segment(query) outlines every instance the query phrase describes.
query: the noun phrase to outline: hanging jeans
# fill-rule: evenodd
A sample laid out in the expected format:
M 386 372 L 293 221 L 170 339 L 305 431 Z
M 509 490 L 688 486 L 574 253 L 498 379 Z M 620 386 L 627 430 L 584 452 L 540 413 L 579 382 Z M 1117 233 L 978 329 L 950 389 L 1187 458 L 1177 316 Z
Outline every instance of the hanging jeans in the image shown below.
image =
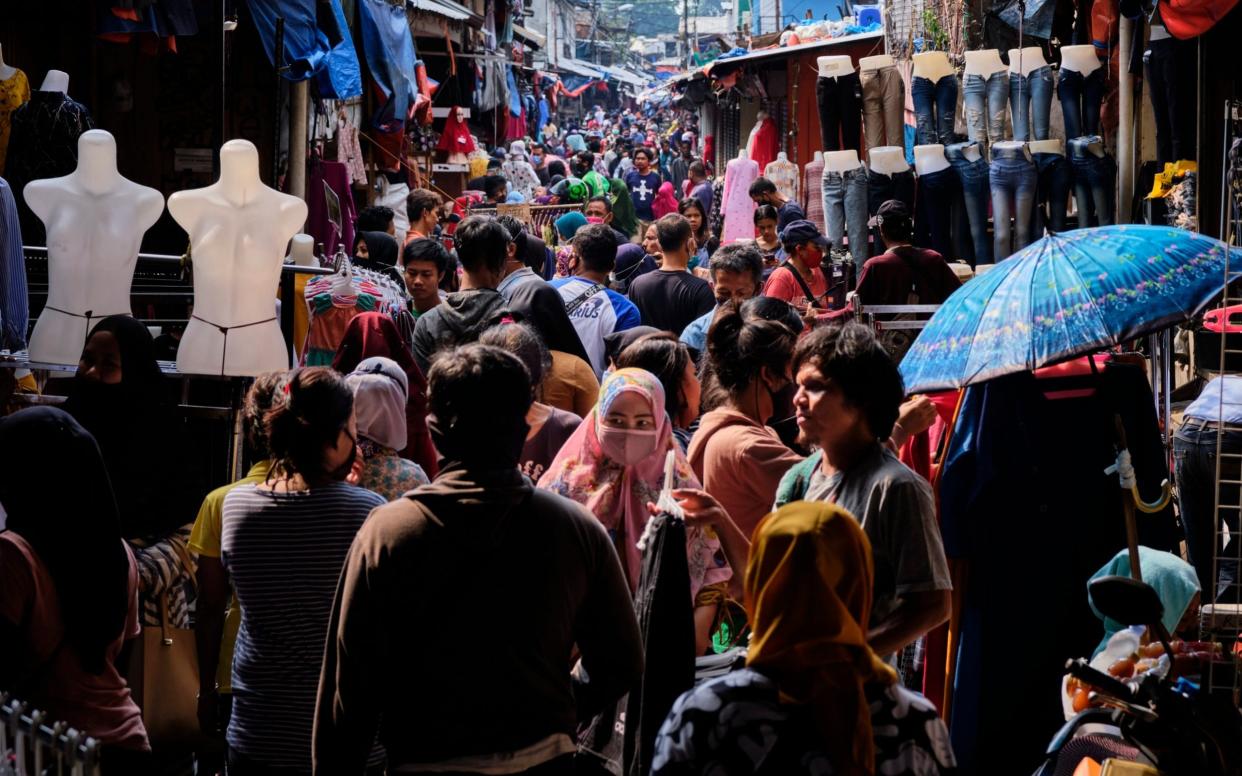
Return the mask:
M 960 184 L 973 247 L 974 265 L 992 263 L 992 244 L 988 235 L 989 191 L 989 166 L 986 158 L 982 156 L 972 162 L 963 152 L 975 143 L 958 143 L 947 146 L 945 150 L 946 156 L 958 178 Z
M 1067 149 L 1072 167 L 1076 202 L 1078 207 L 1078 227 L 1114 224 L 1116 164 L 1110 156 L 1098 157 L 1090 151 L 1090 144 L 1103 142 L 1100 136 L 1089 136 L 1068 140 Z
M 1221 560 L 1213 585 L 1214 548 L 1219 548 L 1220 521 L 1217 517 L 1215 502 L 1217 487 L 1217 424 L 1187 417 L 1175 434 L 1173 444 L 1178 500 L 1188 553 L 1200 581 L 1203 603 L 1223 602 L 1237 603 L 1238 566 L 1235 560 Z M 1221 479 L 1238 481 L 1240 469 L 1237 455 L 1242 453 L 1242 430 L 1226 430 L 1221 433 Z M 1237 542 L 1242 541 L 1237 510 L 1221 509 L 1221 517 L 1228 527 L 1231 542 L 1220 554 L 1235 559 L 1238 555 Z M 1221 485 L 1221 505 L 1238 504 L 1239 490 L 1237 485 Z
M 1050 153 L 1035 153 L 1033 157 L 1038 176 L 1033 228 L 1033 234 L 1037 238 L 1043 235 L 1045 229 L 1053 233 L 1064 232 L 1068 207 L 1069 194 L 1072 184 L 1072 175 L 1070 163 L 1060 154 Z
M 1053 87 L 1052 67 L 1045 65 L 1032 71 L 1029 76 L 1010 74 L 1009 83 L 1009 93 L 1013 124 L 1013 139 L 1020 141 L 1048 139 L 1049 133 L 1051 102 Z
M 1031 220 L 1037 180 L 1035 164 L 1027 157 L 1024 148 L 1010 149 L 994 149 L 989 179 L 991 189 L 994 226 L 994 258 L 998 263 L 1031 243 Z
M 950 168 L 919 176 L 917 180 L 917 207 L 915 228 L 918 235 L 925 235 L 930 242 L 930 247 L 938 252 L 947 260 L 951 260 L 954 255 L 952 232 L 955 204 L 961 199 L 961 187 L 955 171 Z
M 911 92 L 916 118 L 916 140 L 919 145 L 938 144 L 948 145 L 953 142 L 953 129 L 958 87 L 956 76 L 950 74 L 943 76 L 936 82 L 917 76 L 913 78 Z
M 847 150 L 861 150 L 860 139 L 860 122 L 862 111 L 862 90 L 857 72 L 835 78 L 817 77 L 816 92 L 820 116 L 822 145 L 824 151 Z
M 1195 160 L 1197 151 L 1196 124 L 1197 108 L 1196 59 L 1197 41 L 1181 41 L 1173 38 L 1151 41 L 1144 55 L 1145 68 L 1156 125 L 1157 160 L 1160 165 L 1185 159 Z
M 971 141 L 983 143 L 996 142 L 1004 139 L 1007 104 L 1009 93 L 1009 75 L 1007 71 L 1000 71 L 987 77 L 971 74 L 965 76 L 963 81 L 964 103 L 968 136 Z
M 867 170 L 860 165 L 856 170 L 849 170 L 843 173 L 827 171 L 823 174 L 822 187 L 827 227 L 827 235 L 834 249 L 844 249 L 843 237 L 848 234 L 849 250 L 856 265 L 860 267 L 867 260 L 867 233 L 868 209 Z
M 1101 66 L 1085 77 L 1079 72 L 1062 68 L 1059 72 L 1056 90 L 1062 109 L 1066 137 L 1071 138 L 1099 134 L 1101 110 L 1106 91 L 1105 74 L 1106 66 Z
M 867 150 L 886 145 L 904 147 L 904 113 L 905 87 L 901 75 L 896 66 L 889 66 L 860 73 L 863 107 L 863 125 Z
M 909 212 L 914 212 L 915 194 L 915 182 L 913 170 L 909 170 L 888 175 L 867 170 L 867 208 L 869 216 L 876 213 L 880 205 L 889 200 L 899 200 L 905 204 Z M 871 256 L 878 255 L 884 251 L 883 243 L 879 235 L 878 227 L 872 227 L 870 231 L 872 238 Z

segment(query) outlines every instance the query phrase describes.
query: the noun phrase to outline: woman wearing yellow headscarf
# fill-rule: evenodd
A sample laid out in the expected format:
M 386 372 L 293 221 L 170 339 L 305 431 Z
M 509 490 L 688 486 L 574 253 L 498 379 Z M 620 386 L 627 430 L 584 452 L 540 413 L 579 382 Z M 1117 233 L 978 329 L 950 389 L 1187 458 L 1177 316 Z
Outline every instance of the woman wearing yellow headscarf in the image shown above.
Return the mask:
M 855 519 L 839 507 L 823 502 L 794 502 L 767 516 L 756 529 L 745 579 L 745 595 L 752 633 L 746 668 L 703 684 L 679 698 L 657 737 L 652 776 L 684 774 L 815 774 L 909 776 L 939 776 L 954 772 L 956 765 L 946 728 L 929 701 L 899 684 L 895 672 L 875 655 L 865 641 L 871 604 L 873 568 L 870 543 Z

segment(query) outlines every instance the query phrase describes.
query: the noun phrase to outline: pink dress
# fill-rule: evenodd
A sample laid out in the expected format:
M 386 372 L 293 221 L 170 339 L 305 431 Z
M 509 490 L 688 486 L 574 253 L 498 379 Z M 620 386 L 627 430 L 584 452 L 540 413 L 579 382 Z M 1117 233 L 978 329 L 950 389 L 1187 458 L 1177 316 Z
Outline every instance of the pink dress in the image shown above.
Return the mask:
M 721 242 L 727 244 L 739 239 L 754 239 L 755 231 L 753 217 L 755 206 L 749 195 L 749 187 L 759 176 L 759 167 L 754 160 L 737 158 L 729 161 L 726 167 L 722 209 L 724 224 Z
M 826 224 L 822 193 L 822 177 L 824 164 L 822 160 L 817 161 L 813 159 L 804 167 L 804 185 L 802 191 L 803 199 L 802 203 L 807 219 L 817 226 L 822 231 L 826 231 Z

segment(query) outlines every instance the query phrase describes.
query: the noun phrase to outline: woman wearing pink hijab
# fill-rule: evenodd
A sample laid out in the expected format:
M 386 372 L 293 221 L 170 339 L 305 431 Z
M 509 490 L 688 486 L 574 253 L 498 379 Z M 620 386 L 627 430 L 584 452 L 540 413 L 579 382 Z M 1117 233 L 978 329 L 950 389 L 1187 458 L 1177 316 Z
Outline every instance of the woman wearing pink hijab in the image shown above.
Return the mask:
M 626 368 L 609 373 L 601 386 L 597 404 L 562 447 L 537 486 L 581 503 L 600 520 L 615 544 L 632 591 L 637 589 L 643 559 L 637 545 L 650 515 L 646 505 L 657 501 L 663 484 L 665 460 L 670 449 L 675 454 L 674 489 L 697 489 L 701 487 L 680 448 L 674 443 L 662 385 L 654 375 L 642 369 Z M 709 645 L 726 584 L 733 574 L 713 528 L 687 522 L 687 550 L 692 599 L 695 603 L 696 644 L 701 655 Z
M 668 214 L 677 212 L 678 206 L 678 200 L 674 192 L 673 183 L 666 181 L 660 185 L 652 205 L 653 215 L 658 219 Z

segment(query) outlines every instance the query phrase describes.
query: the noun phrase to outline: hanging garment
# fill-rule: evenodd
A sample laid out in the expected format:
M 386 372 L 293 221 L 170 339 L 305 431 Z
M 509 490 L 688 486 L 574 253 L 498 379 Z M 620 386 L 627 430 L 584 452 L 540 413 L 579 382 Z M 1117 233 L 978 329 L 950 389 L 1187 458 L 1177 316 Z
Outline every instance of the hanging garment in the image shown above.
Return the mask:
M 323 245 L 327 255 L 331 256 L 339 244 L 343 244 L 347 252 L 352 248 L 354 236 L 354 222 L 357 216 L 350 186 L 350 174 L 346 164 L 338 162 L 316 161 L 310 165 L 306 198 L 308 207 L 307 232 Z M 330 219 L 325 185 L 334 193 L 338 202 L 341 221 L 341 232 L 338 232 Z
M 4 80 L 0 80 L 0 175 L 4 175 L 6 150 L 8 145 L 10 132 L 10 119 L 12 112 L 28 101 L 31 93 L 28 81 L 25 73 L 19 69 L 15 69 L 13 75 Z
M 467 161 L 469 154 L 476 150 L 476 146 L 462 115 L 462 108 L 451 108 L 439 141 L 436 148 L 449 154 L 447 162 L 452 163 L 462 163 Z M 485 160 L 482 174 L 486 173 Z
M 766 169 L 767 165 L 776 159 L 779 148 L 779 135 L 776 123 L 771 117 L 765 117 L 752 131 L 749 140 L 747 149 L 750 157 L 758 166 L 759 171 Z
M 755 206 L 749 195 L 749 187 L 759 176 L 759 166 L 753 159 L 738 158 L 729 161 L 726 167 L 726 171 L 723 196 L 723 230 L 721 242 L 727 244 L 740 239 L 749 240 L 754 238 L 755 232 L 753 217 Z
M 822 182 L 824 163 L 822 157 L 818 160 L 814 159 L 805 166 L 801 201 L 807 220 L 811 221 L 822 232 L 826 229 L 825 216 L 822 193 Z
M 275 62 L 275 26 L 278 18 L 284 18 L 282 58 L 288 68 L 281 73 L 287 80 L 298 81 L 315 76 L 319 95 L 324 98 L 346 99 L 362 95 L 361 69 L 345 17 L 337 0 L 250 0 L 247 4 L 269 62 Z M 329 35 L 327 31 L 331 25 L 335 35 Z
M 360 146 L 358 130 L 343 110 L 338 113 L 337 124 L 337 162 L 346 164 L 352 185 L 364 186 L 368 183 L 363 156 Z
M 787 160 L 783 160 L 779 157 L 763 167 L 763 176 L 772 182 L 780 193 L 787 199 L 793 202 L 800 202 L 800 188 L 799 171 L 797 165 Z
M 16 351 L 24 349 L 26 345 L 26 334 L 29 314 L 26 271 L 22 246 L 22 234 L 18 218 L 16 202 L 10 186 L 0 177 L 0 348 Z
M 409 221 L 406 206 L 406 201 L 410 192 L 409 186 L 404 179 L 404 172 L 391 176 L 380 176 L 380 191 L 374 204 L 390 208 L 394 214 L 394 236 L 399 246 L 404 246 L 406 234 L 409 229 Z M 398 182 L 393 182 L 391 178 L 398 178 Z M 352 241 L 348 244 L 352 247 Z
M 22 193 L 26 184 L 34 180 L 66 176 L 77 167 L 77 142 L 80 135 L 95 127 L 86 107 L 61 92 L 35 91 L 26 104 L 12 112 L 6 168 L 6 178 L 18 203 L 20 225 L 27 244 L 44 245 L 46 241 L 44 225 L 27 207 Z
M 360 313 L 375 311 L 382 293 L 379 288 L 367 281 L 354 281 L 350 293 L 340 294 L 333 291 L 333 285 L 339 276 L 331 275 L 318 278 L 308 284 L 305 292 L 310 311 L 310 325 L 302 360 L 302 366 L 331 366 L 351 320 Z
M 401 130 L 418 95 L 418 88 L 414 78 L 417 58 L 404 6 L 395 6 L 385 0 L 357 0 L 363 46 L 370 73 L 384 100 L 374 119 L 376 128 L 386 131 Z
M 711 234 L 719 240 L 723 241 L 722 238 L 724 226 L 724 177 L 719 177 L 711 183 L 712 188 L 711 207 L 708 218 L 708 224 Z

